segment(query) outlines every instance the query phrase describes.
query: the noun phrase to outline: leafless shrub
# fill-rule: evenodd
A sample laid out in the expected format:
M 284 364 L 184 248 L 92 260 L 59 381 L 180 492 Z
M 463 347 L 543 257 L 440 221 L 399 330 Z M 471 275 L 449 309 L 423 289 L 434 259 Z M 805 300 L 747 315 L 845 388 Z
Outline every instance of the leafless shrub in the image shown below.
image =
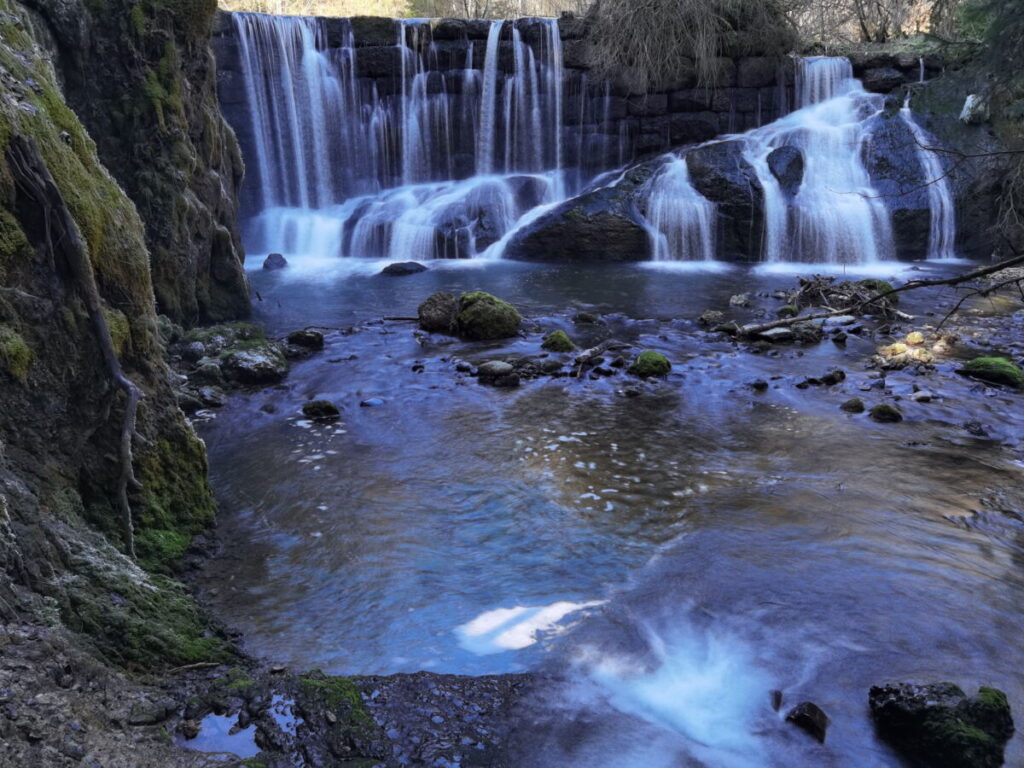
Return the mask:
M 597 0 L 587 17 L 592 65 L 603 75 L 621 79 L 635 92 L 643 92 L 670 83 L 691 66 L 695 68 L 698 86 L 712 87 L 720 74 L 720 57 L 726 54 L 785 54 L 796 42 L 795 32 L 784 11 L 783 0 Z

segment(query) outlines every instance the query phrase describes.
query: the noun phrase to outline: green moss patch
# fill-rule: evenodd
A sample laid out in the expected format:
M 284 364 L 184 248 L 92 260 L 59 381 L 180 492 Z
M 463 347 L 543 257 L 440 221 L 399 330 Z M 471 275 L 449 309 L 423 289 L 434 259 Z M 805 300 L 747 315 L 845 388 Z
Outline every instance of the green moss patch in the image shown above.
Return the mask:
M 511 337 L 517 334 L 522 322 L 521 315 L 512 305 L 488 293 L 479 291 L 462 294 L 459 303 L 458 325 L 460 335 L 466 338 L 476 340 L 491 340 Z
M 672 367 L 670 362 L 666 356 L 657 352 L 648 350 L 640 353 L 629 368 L 629 372 L 642 378 L 646 378 L 664 376 L 670 372 Z
M 21 382 L 25 382 L 30 368 L 35 358 L 35 354 L 21 335 L 10 326 L 0 325 L 0 360 L 7 371 Z
M 1019 367 L 1009 360 L 1001 357 L 979 357 L 966 363 L 958 372 L 970 377 L 997 384 L 1018 388 L 1024 387 L 1024 374 Z
M 557 330 L 545 336 L 541 345 L 543 349 L 554 352 L 563 353 L 567 353 L 575 350 L 575 345 L 566 333 L 561 330 Z

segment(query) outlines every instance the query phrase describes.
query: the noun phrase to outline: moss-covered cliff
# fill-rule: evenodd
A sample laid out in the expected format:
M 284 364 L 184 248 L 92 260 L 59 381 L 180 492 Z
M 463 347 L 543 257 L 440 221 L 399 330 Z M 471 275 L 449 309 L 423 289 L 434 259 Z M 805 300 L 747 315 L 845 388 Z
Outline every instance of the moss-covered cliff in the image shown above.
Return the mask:
M 142 218 L 152 261 L 153 282 L 159 311 L 183 325 L 243 318 L 249 311 L 248 289 L 242 266 L 242 248 L 237 226 L 237 194 L 243 167 L 235 136 L 220 115 L 216 94 L 216 68 L 208 47 L 216 0 L 24 0 L 32 10 L 32 24 L 39 37 L 46 40 L 69 103 L 97 143 L 100 158 L 134 202 Z
M 98 159 L 96 147 L 62 96 L 53 70 L 34 43 L 24 12 L 10 0 L 0 0 L 0 393 L 0 618 L 62 623 L 85 634 L 109 659 L 146 666 L 172 665 L 205 659 L 220 652 L 218 641 L 206 636 L 193 602 L 181 586 L 155 572 L 166 571 L 193 534 L 210 525 L 215 507 L 206 480 L 205 451 L 176 405 L 163 355 L 143 226 L 136 209 Z M 142 485 L 130 491 L 140 567 L 123 554 L 126 543 L 116 502 L 121 474 L 120 435 L 128 400 L 112 379 L 89 303 L 96 291 L 123 373 L 143 392 L 134 444 L 135 472 Z M 81 280 L 54 235 L 55 212 L 67 208 L 96 282 Z M 45 205 L 27 184 L 16 147 L 31 146 L 55 184 L 54 200 Z

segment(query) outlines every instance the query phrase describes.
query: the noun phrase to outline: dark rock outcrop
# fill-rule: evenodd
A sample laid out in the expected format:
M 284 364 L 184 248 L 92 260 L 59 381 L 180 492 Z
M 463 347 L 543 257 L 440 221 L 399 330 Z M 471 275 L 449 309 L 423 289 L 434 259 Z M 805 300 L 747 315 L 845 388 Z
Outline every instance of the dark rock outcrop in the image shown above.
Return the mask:
M 717 204 L 720 258 L 728 260 L 747 260 L 755 258 L 760 254 L 763 225 L 763 190 L 753 167 L 744 159 L 742 141 L 730 140 L 710 144 L 687 151 L 686 157 L 692 186 L 706 198 Z
M 790 196 L 796 195 L 803 180 L 804 166 L 804 160 L 802 152 L 798 148 L 786 145 L 775 149 L 767 157 L 768 167 L 772 174 L 778 181 L 783 192 Z
M 1015 731 L 1006 695 L 994 688 L 982 687 L 976 696 L 970 698 L 955 684 L 946 682 L 930 684 L 894 683 L 870 688 L 869 705 L 880 736 L 890 743 L 909 759 L 934 768 L 997 768 L 1003 765 L 1005 744 Z
M 508 258 L 530 261 L 641 261 L 649 258 L 650 251 L 649 236 L 632 190 L 608 187 L 586 193 L 565 202 L 522 229 L 510 241 L 505 253 Z

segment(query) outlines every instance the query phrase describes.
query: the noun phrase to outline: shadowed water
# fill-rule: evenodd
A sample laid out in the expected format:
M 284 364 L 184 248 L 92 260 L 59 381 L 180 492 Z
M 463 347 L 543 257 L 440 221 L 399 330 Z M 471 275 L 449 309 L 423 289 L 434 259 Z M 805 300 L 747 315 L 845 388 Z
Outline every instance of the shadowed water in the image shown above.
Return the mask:
M 868 686 L 893 678 L 951 679 L 973 692 L 980 683 L 1004 688 L 1018 712 L 1024 707 L 1020 657 L 1023 527 L 1017 494 L 1023 421 L 1015 395 L 981 389 L 951 374 L 955 361 L 940 361 L 938 376 L 922 383 L 944 397 L 927 404 L 901 400 L 906 423 L 885 426 L 838 410 L 849 396 L 877 402 L 860 361 L 875 347 L 868 338 L 758 356 L 704 336 L 692 320 L 706 308 L 727 308 L 731 294 L 793 286 L 791 275 L 661 269 L 656 266 L 535 266 L 472 261 L 397 280 L 371 274 L 369 261 L 353 266 L 299 260 L 283 273 L 253 272 L 258 317 L 276 333 L 311 324 L 360 330 L 329 333 L 326 351 L 296 366 L 284 387 L 239 397 L 203 428 L 220 503 L 223 551 L 203 576 L 204 591 L 221 616 L 244 631 L 249 651 L 296 666 L 350 674 L 429 670 L 468 673 L 545 669 L 557 679 L 530 708 L 530 734 L 520 745 L 520 766 L 592 766 L 649 766 L 898 765 L 872 733 L 866 705 Z M 540 329 L 564 328 L 583 347 L 609 335 L 665 352 L 676 366 L 666 382 L 625 398 L 622 379 L 536 381 L 514 391 L 486 388 L 456 373 L 454 357 L 482 363 L 497 352 L 535 354 L 540 333 L 505 343 L 470 343 L 415 335 L 413 324 L 377 320 L 411 315 L 431 291 L 485 289 L 515 302 Z M 781 721 L 789 707 L 806 698 L 821 704 L 834 722 L 823 748 Z M 342 406 L 341 422 L 321 428 L 302 421 L 301 403 L 315 395 Z M 801 390 L 794 383 L 839 364 L 851 375 L 839 387 Z M 579 309 L 606 314 L 604 326 L 575 326 L 569 318 Z M 889 386 L 906 399 L 916 381 L 909 373 L 890 375 Z M 990 439 L 973 438 L 960 426 L 969 417 L 988 425 Z M 919 314 L 935 295 L 907 300 L 904 310 Z M 782 714 L 769 707 L 771 689 L 784 692 Z M 772 383 L 761 395 L 746 384 L 760 377 Z M 1022 757 L 1015 738 L 1007 764 Z M 359 407 L 369 397 L 384 401 L 379 407 Z

